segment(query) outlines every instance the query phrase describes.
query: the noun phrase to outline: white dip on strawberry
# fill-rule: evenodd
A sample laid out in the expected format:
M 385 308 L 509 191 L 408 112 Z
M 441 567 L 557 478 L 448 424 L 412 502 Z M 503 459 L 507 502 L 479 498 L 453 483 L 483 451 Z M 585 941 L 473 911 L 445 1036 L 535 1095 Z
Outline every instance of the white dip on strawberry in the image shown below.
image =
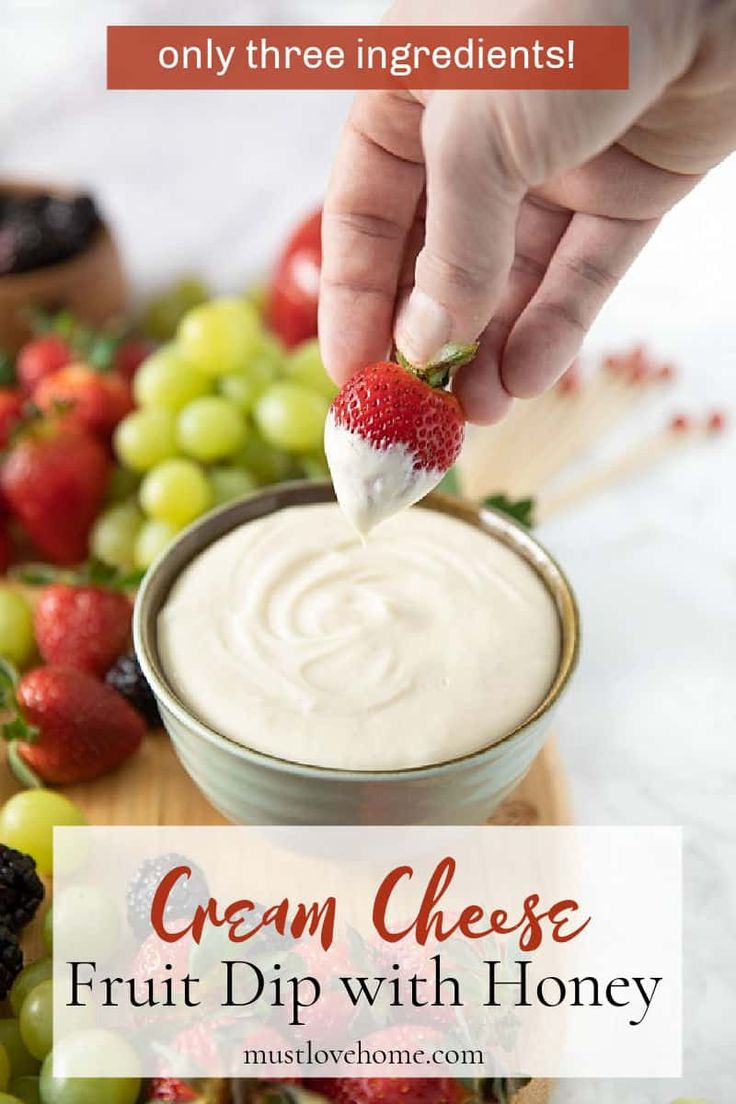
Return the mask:
M 409 509 L 386 521 L 364 546 L 356 537 L 337 504 L 291 507 L 244 525 L 212 544 L 183 571 L 158 619 L 160 659 L 173 687 L 192 713 L 221 734 L 254 749 L 302 763 L 350 769 L 383 770 L 424 765 L 458 757 L 499 740 L 526 718 L 544 698 L 558 666 L 560 634 L 557 612 L 547 590 L 533 569 L 509 548 L 461 520 L 424 508 Z

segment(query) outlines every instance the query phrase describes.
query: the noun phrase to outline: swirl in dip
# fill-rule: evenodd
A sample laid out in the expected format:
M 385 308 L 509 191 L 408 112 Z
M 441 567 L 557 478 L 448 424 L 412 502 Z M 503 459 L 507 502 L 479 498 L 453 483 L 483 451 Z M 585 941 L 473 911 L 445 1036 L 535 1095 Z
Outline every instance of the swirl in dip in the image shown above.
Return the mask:
M 547 693 L 559 665 L 560 629 L 556 608 L 542 581 L 525 561 L 505 545 L 463 521 L 418 506 L 385 521 L 363 545 L 336 503 L 287 508 L 239 527 L 209 546 L 182 572 L 158 618 L 159 655 L 171 685 L 192 713 L 220 734 L 253 749 L 304 764 L 360 770 L 385 770 L 421 766 L 456 758 L 500 740 L 532 713 Z

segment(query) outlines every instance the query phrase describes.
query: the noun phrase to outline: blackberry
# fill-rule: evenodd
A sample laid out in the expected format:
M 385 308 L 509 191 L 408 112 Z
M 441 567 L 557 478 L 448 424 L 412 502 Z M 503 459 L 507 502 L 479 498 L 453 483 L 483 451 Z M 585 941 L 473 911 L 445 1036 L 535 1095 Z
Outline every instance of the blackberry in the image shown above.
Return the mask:
M 135 936 L 142 940 L 151 935 L 150 909 L 154 894 L 162 878 L 174 866 L 185 865 L 193 871 L 188 879 L 181 879 L 169 895 L 164 917 L 167 922 L 189 918 L 197 904 L 206 905 L 209 898 L 209 889 L 203 873 L 199 867 L 184 856 L 174 853 L 168 853 L 144 861 L 128 885 L 126 897 L 128 923 Z
M 101 222 L 93 200 L 87 194 L 65 199 L 40 193 L 27 197 L 5 197 L 0 207 L 0 274 L 27 271 L 62 261 L 82 252 L 90 243 Z
M 131 652 L 120 657 L 106 675 L 106 682 L 111 686 L 135 708 L 150 727 L 158 727 L 161 723 L 161 719 L 155 698 L 145 678 L 135 655 Z
M 20 932 L 33 918 L 44 896 L 44 887 L 36 872 L 36 863 L 31 857 L 0 843 L 0 924 L 15 932 Z
M 7 927 L 0 923 L 0 1000 L 4 1000 L 7 996 L 13 983 L 23 967 L 23 954 L 16 935 Z

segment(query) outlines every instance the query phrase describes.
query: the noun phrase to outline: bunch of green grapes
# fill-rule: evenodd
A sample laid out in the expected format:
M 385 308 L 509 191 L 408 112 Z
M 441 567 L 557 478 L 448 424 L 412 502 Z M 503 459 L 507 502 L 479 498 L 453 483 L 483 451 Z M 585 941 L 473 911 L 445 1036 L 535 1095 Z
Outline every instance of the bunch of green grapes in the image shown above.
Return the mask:
M 99 518 L 91 536 L 92 551 L 99 559 L 121 568 L 147 568 L 183 527 L 214 507 L 252 493 L 257 487 L 297 477 L 323 478 L 327 473 L 322 442 L 325 417 L 336 389 L 324 371 L 315 339 L 287 352 L 277 339 L 265 330 L 255 302 L 245 298 L 219 298 L 195 306 L 183 313 L 174 338 L 142 362 L 133 384 L 137 407 L 118 427 L 113 441 L 120 468 L 115 477 L 115 499 Z

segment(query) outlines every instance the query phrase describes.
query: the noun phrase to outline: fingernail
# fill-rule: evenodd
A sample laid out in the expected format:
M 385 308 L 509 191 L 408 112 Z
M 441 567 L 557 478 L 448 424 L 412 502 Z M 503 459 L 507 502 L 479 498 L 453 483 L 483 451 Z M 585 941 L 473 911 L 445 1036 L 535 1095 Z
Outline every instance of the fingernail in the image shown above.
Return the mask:
M 450 339 L 452 331 L 452 318 L 447 310 L 419 288 L 414 288 L 404 306 L 400 309 L 395 326 L 395 337 L 397 347 L 410 363 L 423 365 L 429 362 Z

